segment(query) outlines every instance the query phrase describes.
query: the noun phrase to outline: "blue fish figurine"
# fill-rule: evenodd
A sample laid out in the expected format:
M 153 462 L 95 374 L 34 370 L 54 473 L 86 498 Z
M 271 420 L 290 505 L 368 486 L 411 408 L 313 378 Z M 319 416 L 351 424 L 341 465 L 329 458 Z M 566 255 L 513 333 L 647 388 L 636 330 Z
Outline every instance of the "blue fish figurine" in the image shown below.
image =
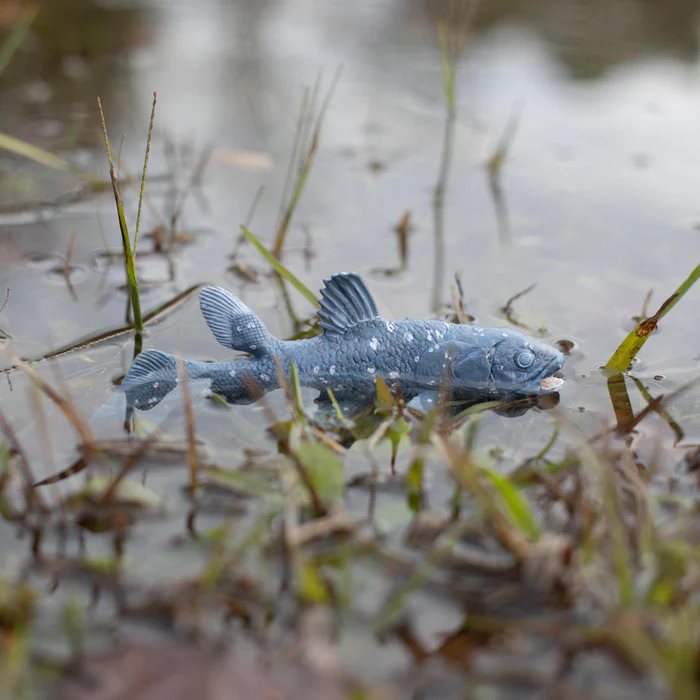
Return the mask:
M 284 341 L 273 336 L 254 312 L 231 293 L 219 287 L 203 287 L 200 293 L 200 309 L 217 342 L 232 350 L 247 353 L 248 357 L 223 362 L 183 361 L 189 380 L 210 380 L 210 390 L 233 403 L 247 403 L 280 386 L 279 371 L 288 377 L 292 363 L 296 365 L 301 385 L 319 390 L 324 399 L 329 388 L 340 402 L 356 402 L 374 397 L 376 377 L 382 377 L 391 390 L 408 401 L 417 397 L 432 403 L 438 391 L 447 391 L 453 398 L 471 401 L 524 398 L 555 392 L 565 381 L 553 375 L 561 369 L 565 358 L 557 349 L 508 328 L 488 328 L 429 320 L 386 320 L 379 315 L 374 301 L 361 277 L 354 273 L 338 273 L 323 281 L 319 313 L 321 334 L 311 339 Z M 175 388 L 179 381 L 175 356 L 150 348 L 135 358 L 121 386 L 130 407 L 149 409 Z

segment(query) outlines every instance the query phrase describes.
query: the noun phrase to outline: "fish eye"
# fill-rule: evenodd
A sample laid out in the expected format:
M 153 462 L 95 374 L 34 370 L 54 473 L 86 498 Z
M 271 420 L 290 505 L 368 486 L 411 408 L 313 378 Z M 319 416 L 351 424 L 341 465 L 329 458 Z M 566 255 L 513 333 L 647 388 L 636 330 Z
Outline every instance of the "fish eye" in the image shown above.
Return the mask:
M 522 369 L 526 369 L 531 366 L 534 360 L 534 356 L 532 352 L 528 351 L 521 351 L 516 357 L 515 362 L 518 368 Z

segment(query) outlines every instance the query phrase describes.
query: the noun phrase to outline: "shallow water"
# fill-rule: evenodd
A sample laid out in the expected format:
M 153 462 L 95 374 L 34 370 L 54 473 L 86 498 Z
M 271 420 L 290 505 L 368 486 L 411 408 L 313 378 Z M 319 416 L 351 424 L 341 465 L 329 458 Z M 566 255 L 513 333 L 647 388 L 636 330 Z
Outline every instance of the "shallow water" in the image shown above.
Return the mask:
M 455 273 L 461 276 L 467 309 L 481 325 L 506 325 L 501 308 L 510 297 L 536 283 L 514 306 L 518 320 L 547 341 L 573 340 L 558 411 L 590 436 L 615 420 L 605 378 L 598 370 L 630 328 L 651 288 L 650 312 L 674 290 L 700 258 L 700 218 L 695 174 L 700 157 L 700 64 L 698 60 L 698 1 L 600 3 L 584 10 L 572 1 L 485 3 L 458 63 L 456 126 L 444 210 L 444 275 L 434 279 L 434 197 L 446 115 L 436 29 L 441 3 L 393 0 L 356 3 L 269 0 L 111 3 L 111 9 L 82 0 L 65 4 L 63 14 L 44 6 L 33 34 L 0 79 L 0 130 L 40 145 L 106 178 L 94 97 L 101 95 L 113 144 L 119 144 L 124 173 L 139 173 L 152 90 L 158 92 L 158 108 L 139 262 L 143 308 L 152 309 L 194 284 L 209 283 L 228 287 L 256 311 L 274 333 L 287 338 L 295 329 L 266 264 L 250 246 L 242 245 L 237 259 L 259 274 L 255 284 L 230 271 L 231 253 L 259 187 L 265 188 L 249 226 L 266 244 L 272 241 L 304 86 L 312 86 L 320 73 L 327 87 L 339 65 L 343 70 L 325 117 L 319 151 L 288 236 L 284 262 L 312 290 L 333 271 L 352 270 L 363 274 L 385 317 L 434 316 L 433 299 L 448 305 Z M 27 359 L 124 324 L 126 302 L 122 265 L 104 254 L 120 246 L 110 192 L 68 200 L 80 181 L 3 153 L 0 157 L 0 289 L 11 290 L 0 318 L 5 348 Z M 183 471 L 166 466 L 150 469 L 146 485 L 169 502 L 168 516 L 139 522 L 127 549 L 136 578 L 173 578 L 201 567 L 202 552 L 168 545 L 182 533 L 188 499 L 182 493 Z M 38 479 L 63 468 L 75 458 L 76 439 L 57 409 L 31 393 L 26 377 L 14 370 L 0 377 L 2 409 L 14 427 Z M 698 375 L 697 290 L 691 290 L 642 351 L 633 371 L 654 396 L 670 393 Z M 82 415 L 89 416 L 106 401 L 132 355 L 130 338 L 120 338 L 34 365 L 43 377 L 68 389 Z M 201 406 L 196 431 L 215 459 L 235 463 L 254 450 L 275 454 L 274 441 L 263 431 L 267 420 L 261 407 L 233 407 L 228 413 Z M 668 408 L 685 435 L 677 445 L 669 425 L 654 414 L 640 426 L 634 445 L 640 461 L 657 460 L 663 475 L 671 475 L 686 446 L 700 441 L 700 406 L 694 388 Z M 547 411 L 532 410 L 517 419 L 486 413 L 480 426 L 479 444 L 497 447 L 504 469 L 538 452 L 553 430 Z M 193 358 L 227 358 L 205 327 L 193 295 L 149 327 L 144 344 Z M 188 236 L 167 261 L 147 234 L 164 225 L 181 193 L 187 193 L 176 230 Z M 0 545 L 6 553 L 0 574 L 13 575 L 25 564 L 27 549 L 10 524 L 0 520 Z M 485 164 L 513 118 L 515 129 L 494 197 Z M 401 499 L 388 492 L 377 506 L 397 539 L 410 516 Z M 406 210 L 411 222 L 406 269 L 387 276 L 377 269 L 399 267 L 395 226 Z M 380 680 L 402 671 L 405 653 L 387 647 L 368 676 Z M 449 507 L 444 468 L 436 464 L 430 477 L 431 506 Z M 352 448 L 345 464 L 350 474 L 366 471 L 361 444 Z M 355 642 L 346 651 L 348 667 L 359 673 L 368 659 Z M 209 147 L 213 149 L 200 186 L 189 185 L 198 160 Z M 291 289 L 292 305 L 302 319 L 314 310 Z M 348 500 L 356 513 L 367 509 L 366 496 L 351 490 Z M 120 416 L 96 426 L 98 435 L 119 431 Z M 182 440 L 183 417 L 171 417 L 169 433 Z M 88 537 L 93 557 L 110 548 L 98 537 Z M 131 187 L 124 192 L 132 222 L 138 193 Z M 646 403 L 628 379 L 634 410 Z M 272 401 L 280 416 L 287 410 L 281 397 Z M 386 582 L 379 581 L 372 594 L 381 600 Z M 84 22 L 84 33 L 69 32 L 76 22 Z M 62 595 L 46 605 L 58 610 Z M 399 471 L 409 458 L 399 454 Z

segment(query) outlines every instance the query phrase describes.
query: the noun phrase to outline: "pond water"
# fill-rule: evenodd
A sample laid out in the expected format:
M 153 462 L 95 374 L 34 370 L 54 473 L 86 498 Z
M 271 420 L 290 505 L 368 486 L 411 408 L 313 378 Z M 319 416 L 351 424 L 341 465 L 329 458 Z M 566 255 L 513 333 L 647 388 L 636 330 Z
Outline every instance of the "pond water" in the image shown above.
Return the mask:
M 0 130 L 60 155 L 103 180 L 108 175 L 95 101 L 100 96 L 123 178 L 140 173 L 153 90 L 158 102 L 138 261 L 143 309 L 152 310 L 202 282 L 224 286 L 246 301 L 278 337 L 291 337 L 297 329 L 268 265 L 250 245 L 238 243 L 243 222 L 268 246 L 273 242 L 304 90 L 320 81 L 319 103 L 341 69 L 322 124 L 318 151 L 288 233 L 283 263 L 313 291 L 334 271 L 361 272 L 386 318 L 445 317 L 458 274 L 467 310 L 482 325 L 508 325 L 502 308 L 515 294 L 536 285 L 513 303 L 513 318 L 546 342 L 573 341 L 557 414 L 590 437 L 615 421 L 606 378 L 599 370 L 643 310 L 655 311 L 700 259 L 700 211 L 696 176 L 700 155 L 700 64 L 698 60 L 700 1 L 581 3 L 570 0 L 484 2 L 460 35 L 464 43 L 456 65 L 456 116 L 443 208 L 436 218 L 435 193 L 441 166 L 446 110 L 437 27 L 450 4 L 423 0 L 387 0 L 350 3 L 308 0 L 92 2 L 43 3 L 32 29 L 0 79 Z M 0 296 L 10 293 L 0 316 L 2 348 L 29 360 L 124 325 L 127 300 L 112 192 L 79 194 L 79 178 L 0 152 Z M 130 587 L 177 581 L 199 570 L 209 554 L 187 543 L 186 516 L 192 505 L 181 487 L 187 481 L 182 458 L 163 451 L 138 473 L 165 505 L 132 526 L 125 549 Z M 0 376 L 0 404 L 38 479 L 62 469 L 76 459 L 78 439 L 58 408 L 33 390 L 24 372 L 11 370 Z M 375 561 L 359 562 L 359 600 L 339 648 L 345 672 L 373 683 L 396 683 L 412 658 L 403 645 L 368 635 L 366 620 L 383 604 L 390 581 Z M 90 417 L 108 398 L 133 355 L 133 339 L 123 335 L 31 365 L 45 380 L 67 392 L 80 413 Z M 285 398 L 274 395 L 269 406 L 219 408 L 196 403 L 196 431 L 213 462 L 232 466 L 259 457 L 274 471 L 277 441 L 265 432 L 270 411 L 286 416 Z M 669 394 L 698 376 L 697 290 L 690 290 L 643 349 L 631 373 L 655 396 Z M 42 600 L 41 653 L 64 653 L 63 605 L 88 598 L 93 581 L 71 573 L 61 556 L 111 557 L 113 542 L 103 534 L 64 535 L 51 531 L 44 544 L 55 571 L 27 574 L 36 583 L 65 575 L 66 583 Z M 689 447 L 700 442 L 700 403 L 693 388 L 667 407 L 683 433 L 679 441 L 664 417 L 651 413 L 633 439 L 637 457 L 670 478 Z M 205 326 L 193 293 L 149 325 L 144 344 L 193 359 L 228 358 Z M 504 472 L 538 451 L 552 433 L 552 415 L 536 408 L 515 419 L 485 412 L 478 433 L 482 449 L 496 448 Z M 424 590 L 412 600 L 410 610 L 428 648 L 461 623 L 460 601 Z M 104 595 L 88 614 L 87 634 L 99 648 L 118 638 L 152 638 L 132 620 L 114 621 L 115 602 Z M 232 518 L 239 533 L 258 525 L 268 506 L 248 508 L 214 494 L 198 507 L 198 532 Z M 400 549 L 410 515 L 400 489 L 379 492 L 380 531 Z M 11 578 L 30 568 L 30 545 L 15 524 L 1 520 L 2 575 Z M 449 511 L 452 491 L 443 462 L 429 464 L 428 499 L 436 511 Z M 357 443 L 344 459 L 347 478 L 367 473 L 366 443 Z M 184 440 L 185 422 L 179 404 L 162 418 L 172 439 Z M 485 166 L 506 133 L 511 140 L 495 181 Z M 121 415 L 92 422 L 98 437 L 120 437 Z M 361 489 L 349 489 L 345 505 L 355 514 L 367 511 L 369 494 Z M 396 226 L 410 212 L 406 265 L 401 264 Z M 309 302 L 290 288 L 290 304 L 302 320 L 314 314 Z M 172 228 L 178 238 L 169 257 L 156 250 L 154 231 L 167 239 Z M 130 224 L 136 216 L 137 187 L 122 188 Z M 46 491 L 49 500 L 74 489 L 78 475 Z M 628 377 L 628 389 L 635 412 L 648 403 Z M 8 28 L 23 7 L 18 1 L 0 15 Z M 376 454 L 382 470 L 388 470 L 388 448 Z M 396 469 L 406 470 L 410 454 L 400 451 Z M 10 367 L 15 360 L 3 354 L 0 365 Z M 428 680 L 414 678 L 416 693 Z M 529 648 L 521 658 L 541 658 Z M 608 696 L 627 697 L 618 686 Z M 449 697 L 435 685 L 433 697 Z M 554 446 L 561 459 L 568 445 Z

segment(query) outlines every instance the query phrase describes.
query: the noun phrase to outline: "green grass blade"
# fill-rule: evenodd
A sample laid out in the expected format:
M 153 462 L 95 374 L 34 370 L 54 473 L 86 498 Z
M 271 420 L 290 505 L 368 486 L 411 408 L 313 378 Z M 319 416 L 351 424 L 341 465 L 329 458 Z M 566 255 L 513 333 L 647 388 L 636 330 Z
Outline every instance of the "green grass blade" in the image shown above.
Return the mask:
M 144 328 L 141 312 L 139 291 L 134 256 L 124 210 L 113 160 L 110 142 L 108 136 L 106 124 L 100 98 L 97 99 L 106 151 L 108 157 L 110 177 L 114 194 L 124 255 L 124 259 L 128 290 L 134 318 L 134 328 L 137 334 L 136 339 L 135 354 L 140 353 L 141 337 Z
M 627 370 L 630 364 L 656 327 L 659 320 L 668 314 L 671 310 L 700 277 L 700 263 L 688 276 L 678 288 L 661 306 L 656 313 L 639 323 L 622 342 L 610 358 L 605 366 L 606 369 L 621 372 Z
M 247 239 L 265 259 L 281 277 L 287 281 L 309 301 L 317 309 L 319 305 L 315 294 L 310 290 L 277 259 L 264 246 L 245 226 L 241 225 L 241 230 Z
M 509 479 L 496 471 L 486 467 L 481 467 L 481 471 L 488 477 L 495 489 L 499 500 L 504 507 L 512 523 L 530 539 L 537 540 L 540 535 L 540 529 L 529 505 L 513 482 Z
M 39 11 L 39 7 L 30 5 L 14 24 L 8 36 L 0 48 L 0 75 L 2 75 L 12 59 L 17 50 L 23 41 L 27 33 L 35 19 Z
M 157 99 L 157 93 L 154 91 L 150 118 L 149 123 L 144 161 L 140 185 L 137 215 L 136 220 L 133 247 L 133 252 L 135 256 L 138 241 L 144 197 L 149 158 L 150 154 Z

